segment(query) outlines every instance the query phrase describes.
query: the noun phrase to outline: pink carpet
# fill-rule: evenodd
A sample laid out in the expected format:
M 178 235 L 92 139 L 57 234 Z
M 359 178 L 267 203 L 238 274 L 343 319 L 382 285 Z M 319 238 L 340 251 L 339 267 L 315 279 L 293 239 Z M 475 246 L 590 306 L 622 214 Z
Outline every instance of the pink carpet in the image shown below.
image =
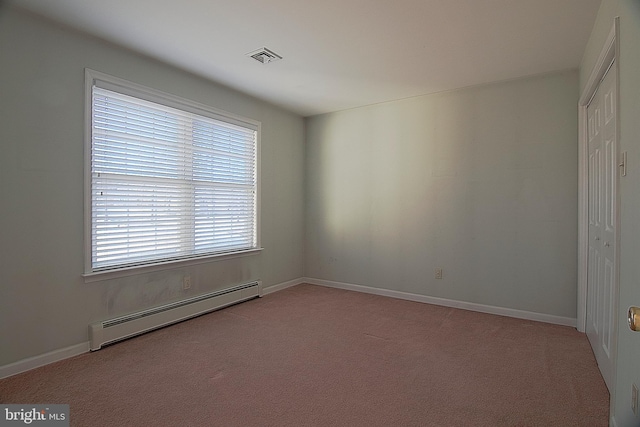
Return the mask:
M 608 426 L 609 396 L 585 336 L 570 328 L 315 286 L 302 285 L 200 317 L 111 346 L 0 381 L 0 403 L 70 403 L 72 426 L 559 426 Z

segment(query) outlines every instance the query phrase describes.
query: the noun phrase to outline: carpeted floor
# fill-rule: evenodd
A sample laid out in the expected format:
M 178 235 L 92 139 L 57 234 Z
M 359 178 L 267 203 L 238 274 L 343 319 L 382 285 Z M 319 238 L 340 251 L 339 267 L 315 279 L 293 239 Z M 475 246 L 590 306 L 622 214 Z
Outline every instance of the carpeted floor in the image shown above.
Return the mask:
M 572 328 L 503 317 L 309 285 L 300 285 L 259 299 L 253 300 L 111 346 L 0 381 L 0 403 L 70 403 L 72 426 L 559 426 L 608 426 L 609 396 L 586 337 Z

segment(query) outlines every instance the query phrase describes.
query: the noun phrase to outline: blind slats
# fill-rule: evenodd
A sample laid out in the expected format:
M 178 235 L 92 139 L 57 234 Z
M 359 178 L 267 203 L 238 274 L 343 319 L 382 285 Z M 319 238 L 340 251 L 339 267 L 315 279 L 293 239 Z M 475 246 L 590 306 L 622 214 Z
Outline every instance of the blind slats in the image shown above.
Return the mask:
M 94 86 L 92 96 L 91 209 L 91 258 L 94 271 L 190 257 L 213 253 L 256 248 L 257 130 L 141 99 Z

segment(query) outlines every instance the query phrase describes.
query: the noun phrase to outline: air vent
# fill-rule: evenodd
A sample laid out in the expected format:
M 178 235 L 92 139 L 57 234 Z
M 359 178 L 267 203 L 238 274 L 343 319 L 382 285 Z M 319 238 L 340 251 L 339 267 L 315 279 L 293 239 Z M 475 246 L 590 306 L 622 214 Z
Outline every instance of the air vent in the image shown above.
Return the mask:
M 276 61 L 282 59 L 282 57 L 274 52 L 266 48 L 262 48 L 255 51 L 252 51 L 246 55 L 264 64 Z

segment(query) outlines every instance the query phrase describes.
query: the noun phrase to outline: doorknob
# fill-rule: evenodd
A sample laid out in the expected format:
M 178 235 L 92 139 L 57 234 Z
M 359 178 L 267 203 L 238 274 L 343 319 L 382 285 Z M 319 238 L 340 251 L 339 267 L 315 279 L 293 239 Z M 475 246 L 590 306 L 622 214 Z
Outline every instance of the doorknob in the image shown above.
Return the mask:
M 628 322 L 629 326 L 632 331 L 639 331 L 640 329 L 640 308 L 636 307 L 630 307 L 628 311 Z
M 596 236 L 595 239 L 597 241 L 601 240 L 600 239 L 600 238 Z

